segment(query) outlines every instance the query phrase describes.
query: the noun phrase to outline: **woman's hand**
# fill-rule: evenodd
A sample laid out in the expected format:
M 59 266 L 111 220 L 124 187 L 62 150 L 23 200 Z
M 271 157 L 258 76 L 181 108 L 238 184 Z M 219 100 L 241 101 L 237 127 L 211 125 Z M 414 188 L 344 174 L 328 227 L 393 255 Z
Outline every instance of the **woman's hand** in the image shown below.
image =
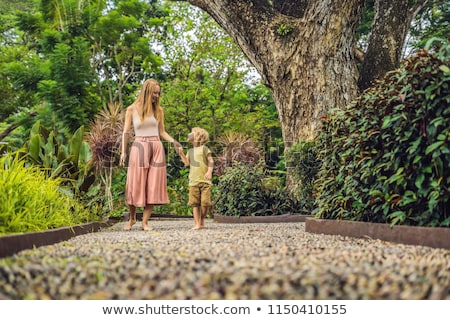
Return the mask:
M 119 165 L 124 166 L 125 166 L 126 157 L 127 157 L 126 153 L 122 153 L 120 157 Z
M 181 144 L 175 140 L 173 140 L 172 143 L 177 154 L 181 154 L 180 153 L 183 149 Z

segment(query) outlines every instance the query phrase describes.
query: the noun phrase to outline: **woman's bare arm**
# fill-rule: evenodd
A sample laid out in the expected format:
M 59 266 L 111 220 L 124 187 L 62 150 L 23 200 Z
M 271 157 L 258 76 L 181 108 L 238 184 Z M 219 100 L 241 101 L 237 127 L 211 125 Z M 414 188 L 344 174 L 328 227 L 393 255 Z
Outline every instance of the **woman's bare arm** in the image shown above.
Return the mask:
M 180 143 L 178 142 L 173 138 L 165 131 L 164 120 L 164 112 L 161 113 L 161 118 L 159 121 L 159 133 L 161 138 L 173 144 L 175 151 L 179 154 L 181 150 L 182 152 L 182 147 Z
M 121 154 L 120 159 L 120 165 L 125 165 L 126 157 L 127 159 L 128 145 L 129 139 L 131 135 L 132 123 L 132 109 L 133 108 L 129 107 L 126 109 L 124 125 L 122 136 Z

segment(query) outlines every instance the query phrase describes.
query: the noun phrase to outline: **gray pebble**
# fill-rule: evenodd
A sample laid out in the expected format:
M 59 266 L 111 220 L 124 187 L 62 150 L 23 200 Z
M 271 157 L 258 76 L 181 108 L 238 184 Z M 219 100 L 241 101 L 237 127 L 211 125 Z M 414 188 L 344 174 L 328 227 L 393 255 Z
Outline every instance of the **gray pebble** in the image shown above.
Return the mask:
M 0 259 L 0 299 L 7 299 L 183 299 L 277 299 L 281 300 L 322 299 L 450 299 L 450 250 L 398 244 L 375 240 L 305 233 L 304 223 L 236 224 L 222 224 L 207 220 L 205 229 L 194 231 L 189 229 L 194 225 L 192 220 L 160 220 L 154 219 L 149 221 L 154 230 L 149 232 L 140 231 L 139 221 L 131 231 L 122 231 L 124 223 L 120 223 L 96 233 L 85 234 L 57 244 L 23 251 L 11 257 Z

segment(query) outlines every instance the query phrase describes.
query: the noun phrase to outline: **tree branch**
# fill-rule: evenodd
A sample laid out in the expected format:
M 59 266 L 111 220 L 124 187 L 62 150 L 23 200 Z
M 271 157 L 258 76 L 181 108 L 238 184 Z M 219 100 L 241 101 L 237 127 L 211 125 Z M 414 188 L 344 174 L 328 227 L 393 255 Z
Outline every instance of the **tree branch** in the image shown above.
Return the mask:
M 289 1 L 281 0 L 274 0 L 273 3 L 274 9 L 281 13 L 282 14 L 290 16 L 296 18 L 302 18 L 306 10 L 308 2 L 308 0 Z
M 35 112 L 31 112 L 28 117 L 14 123 L 13 123 L 4 130 L 0 135 L 0 141 L 1 141 L 11 133 L 11 132 L 24 123 L 30 120 L 30 118 L 36 117 L 35 116 L 39 113 Z
M 357 47 L 355 47 L 354 50 L 354 55 L 357 63 L 363 63 L 365 54 L 365 52 L 361 49 Z
M 363 90 L 371 86 L 374 80 L 379 79 L 387 72 L 398 67 L 400 63 L 402 50 L 409 27 L 414 16 L 429 0 L 419 0 L 414 3 L 409 3 L 412 1 L 398 0 L 385 1 L 383 0 L 375 0 L 375 15 L 371 30 L 368 47 L 361 70 L 358 82 L 359 89 Z
M 412 4 L 408 11 L 409 11 L 408 15 L 413 17 L 417 15 L 422 8 L 427 5 L 430 1 L 431 0 L 419 0 Z

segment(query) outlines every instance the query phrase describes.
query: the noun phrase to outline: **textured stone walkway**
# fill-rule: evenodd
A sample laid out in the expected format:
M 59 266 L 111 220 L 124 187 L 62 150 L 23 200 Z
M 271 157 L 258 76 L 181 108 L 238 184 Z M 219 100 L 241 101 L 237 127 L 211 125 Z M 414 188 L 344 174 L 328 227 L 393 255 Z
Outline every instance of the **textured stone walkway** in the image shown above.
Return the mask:
M 377 240 L 361 239 L 305 233 L 303 223 L 239 224 L 224 224 L 208 221 L 205 230 L 191 231 L 193 220 L 153 220 L 149 222 L 154 229 L 150 232 L 140 231 L 140 221 L 128 232 L 122 231 L 124 223 L 119 223 L 100 232 L 78 236 L 68 241 L 31 250 L 26 250 L 8 258 L 0 259 L 0 299 L 281 299 L 450 299 L 450 250 L 390 243 Z

